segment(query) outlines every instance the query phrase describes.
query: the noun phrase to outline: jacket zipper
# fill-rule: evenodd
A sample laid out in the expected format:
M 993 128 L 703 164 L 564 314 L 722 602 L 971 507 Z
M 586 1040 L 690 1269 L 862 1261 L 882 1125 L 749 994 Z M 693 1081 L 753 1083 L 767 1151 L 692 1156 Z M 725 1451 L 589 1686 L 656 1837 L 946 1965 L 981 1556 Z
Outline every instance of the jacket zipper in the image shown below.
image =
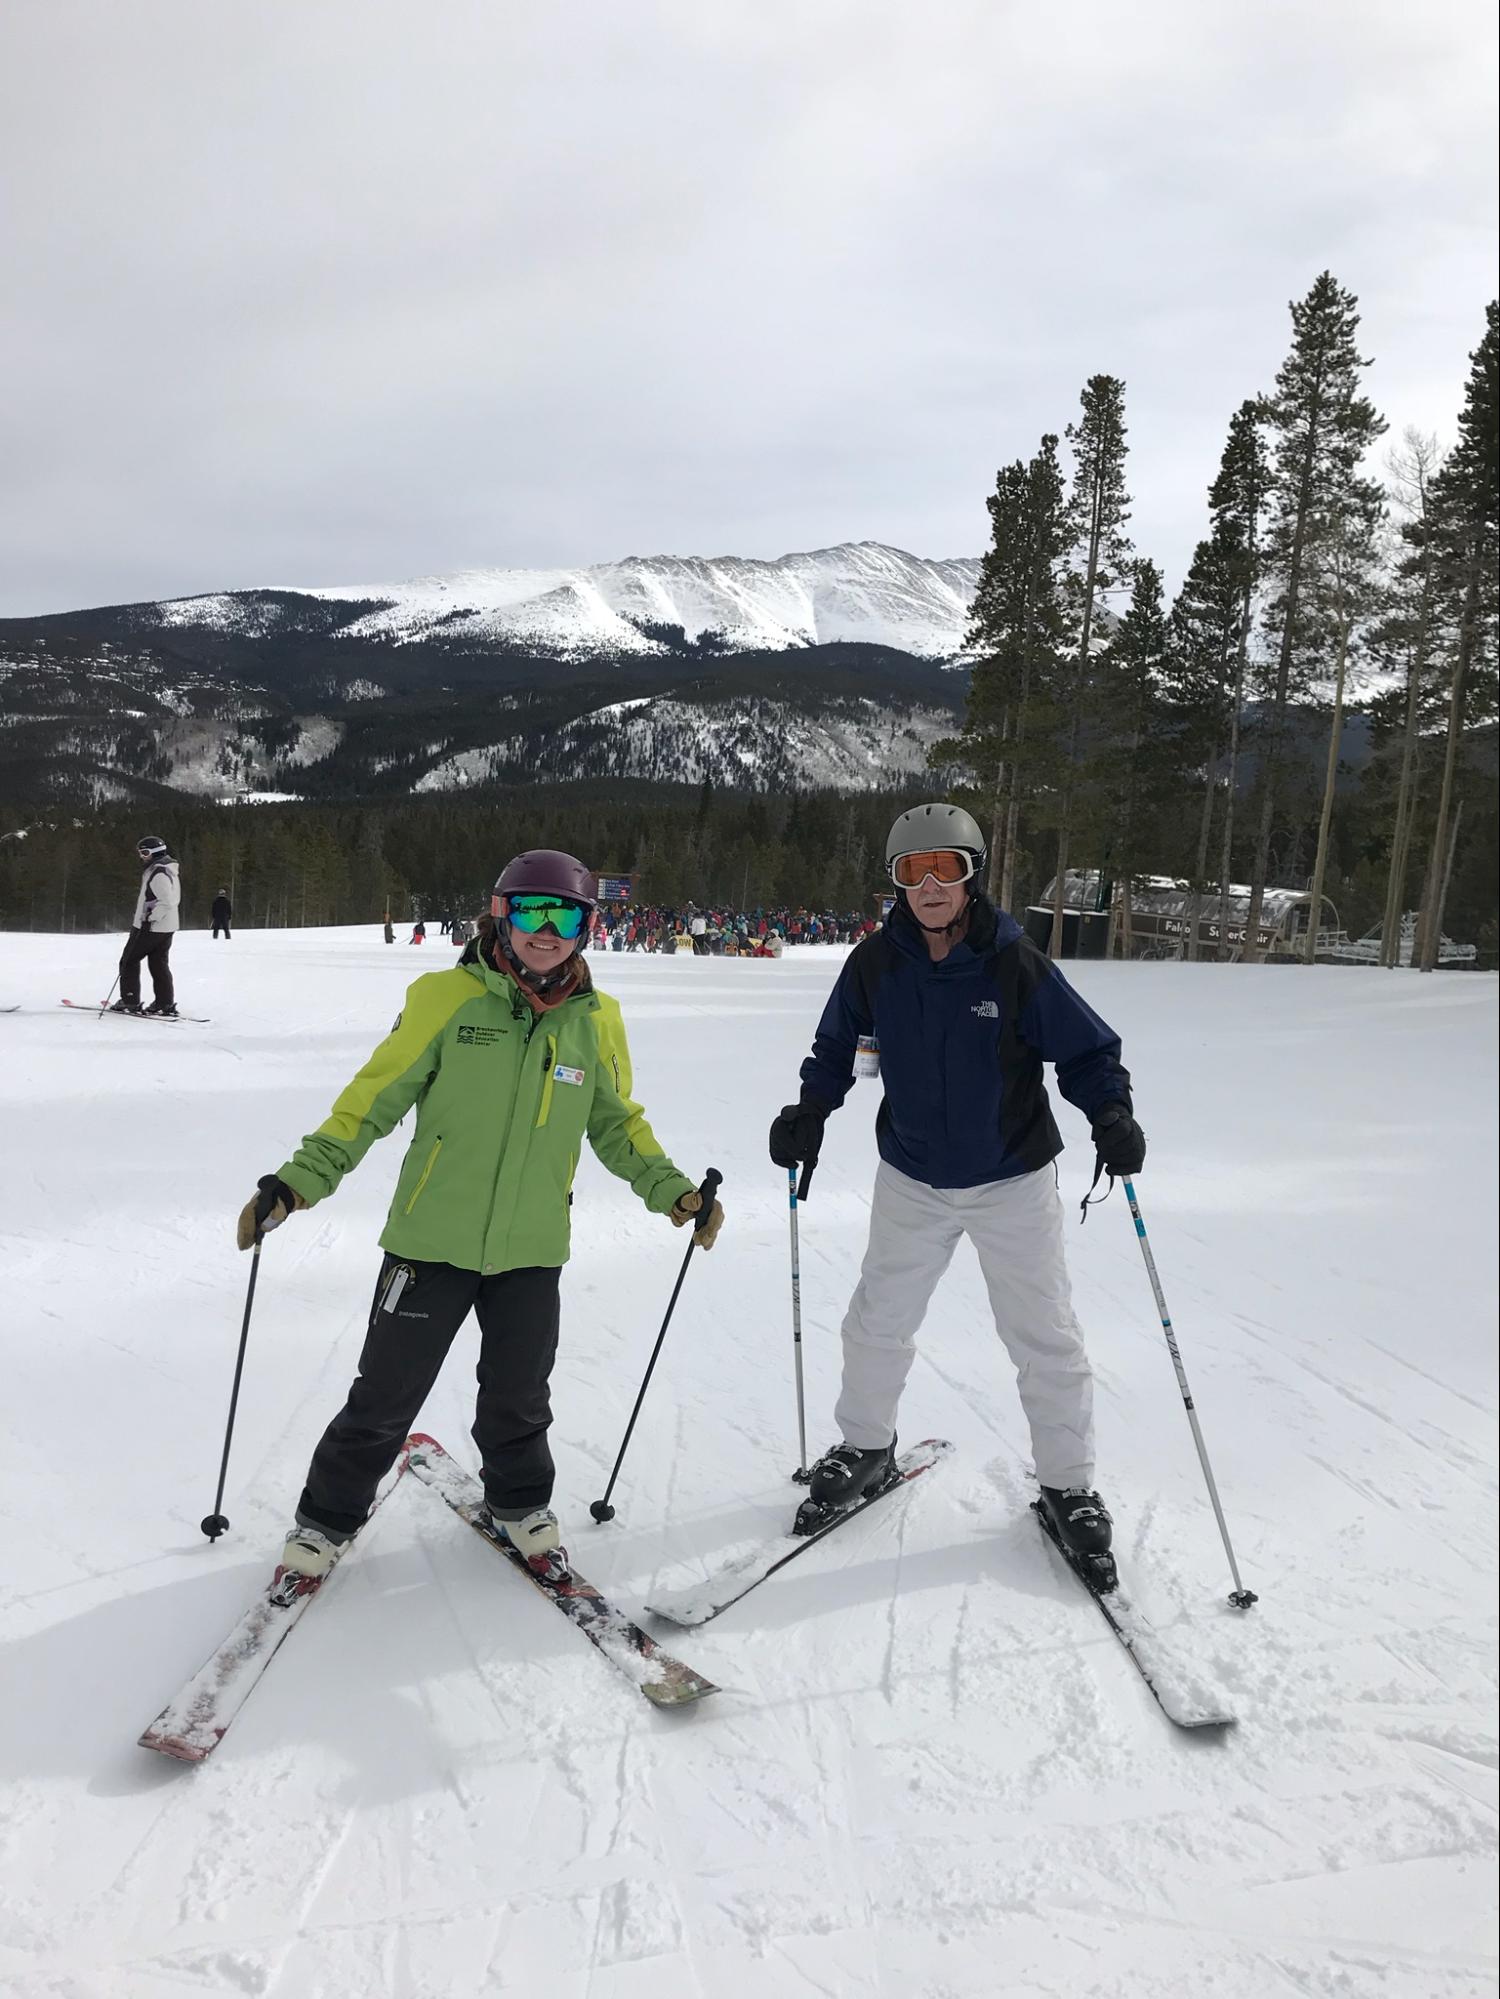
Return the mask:
M 536 1125 L 538 1129 L 546 1126 L 549 1117 L 554 1087 L 558 1045 L 556 1036 L 549 1034 L 546 1043 L 544 1077 Z
M 406 1215 L 411 1214 L 431 1175 L 440 1152 L 443 1141 L 440 1135 L 434 1142 L 417 1183 L 403 1210 Z

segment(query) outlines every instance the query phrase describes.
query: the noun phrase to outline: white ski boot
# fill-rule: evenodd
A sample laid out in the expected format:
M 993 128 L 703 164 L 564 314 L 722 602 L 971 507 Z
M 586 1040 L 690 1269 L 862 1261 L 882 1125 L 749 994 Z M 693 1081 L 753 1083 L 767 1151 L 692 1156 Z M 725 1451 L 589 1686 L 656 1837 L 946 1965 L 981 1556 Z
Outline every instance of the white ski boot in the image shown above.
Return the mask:
M 298 1523 L 288 1538 L 282 1554 L 281 1571 L 313 1580 L 321 1580 L 348 1546 L 351 1537 L 338 1538 L 315 1525 Z
M 551 1510 L 545 1506 L 514 1517 L 490 1509 L 490 1517 L 499 1533 L 522 1557 L 529 1565 L 539 1561 L 545 1564 L 559 1552 L 561 1539 L 559 1522 Z

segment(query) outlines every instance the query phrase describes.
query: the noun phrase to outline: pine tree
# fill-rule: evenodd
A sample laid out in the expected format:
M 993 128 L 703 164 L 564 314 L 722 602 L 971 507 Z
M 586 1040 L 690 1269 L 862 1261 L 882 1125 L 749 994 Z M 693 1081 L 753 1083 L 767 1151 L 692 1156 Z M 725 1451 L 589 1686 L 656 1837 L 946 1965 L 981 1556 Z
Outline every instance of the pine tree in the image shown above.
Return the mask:
M 1494 714 L 1497 604 L 1497 562 L 1500 558 L 1500 308 L 1493 300 L 1488 307 L 1486 333 L 1470 357 L 1471 367 L 1457 443 L 1433 484 L 1433 529 L 1436 584 L 1453 623 L 1448 727 L 1440 792 L 1414 958 L 1424 973 L 1435 969 L 1440 944 L 1444 902 L 1457 835 L 1450 841 L 1450 818 L 1459 746 L 1470 706 L 1487 716 Z M 1470 701 L 1471 685 L 1479 699 Z M 1480 679 L 1487 661 L 1491 670 Z
M 1188 912 L 1186 955 L 1191 962 L 1199 959 L 1203 893 L 1206 885 L 1214 803 L 1220 784 L 1220 761 L 1227 744 L 1225 822 L 1231 824 L 1239 713 L 1238 656 L 1242 630 L 1241 562 L 1238 550 L 1217 533 L 1198 543 L 1186 579 L 1172 609 L 1166 676 L 1173 713 L 1177 756 L 1185 780 L 1202 770 L 1203 790 Z
M 1304 300 L 1292 303 L 1293 343 L 1263 411 L 1276 443 L 1265 570 L 1274 587 L 1269 613 L 1276 656 L 1261 776 L 1261 813 L 1253 865 L 1244 954 L 1248 962 L 1259 958 L 1258 936 L 1285 743 L 1287 710 L 1292 694 L 1304 692 L 1316 664 L 1321 621 L 1307 600 L 1309 576 L 1319 557 L 1320 539 L 1333 533 L 1361 460 L 1386 427 L 1383 420 L 1358 390 L 1361 370 L 1369 364 L 1356 351 L 1357 300 L 1325 272 L 1316 280 Z
M 1132 601 L 1100 660 L 1098 717 L 1105 744 L 1099 754 L 1099 775 L 1107 803 L 1108 844 L 1121 885 L 1119 942 L 1122 956 L 1132 956 L 1132 878 L 1137 871 L 1138 849 L 1146 813 L 1163 797 L 1166 776 L 1163 693 L 1168 654 L 1167 624 L 1163 609 L 1161 571 L 1145 558 L 1134 563 Z
M 1063 630 L 1057 570 L 1065 547 L 1063 480 L 1057 457 L 1058 437 L 1048 434 L 1029 463 L 1018 461 L 1002 469 L 987 504 L 992 526 L 991 544 L 984 558 L 964 645 L 975 657 L 961 736 L 935 745 L 928 762 L 939 766 L 962 760 L 974 774 L 990 803 L 991 835 L 989 889 L 993 900 L 1008 907 L 1013 892 L 1018 818 L 1027 790 L 1035 780 L 1037 711 L 1054 682 Z
M 1370 709 L 1376 742 L 1400 729 L 1401 760 L 1392 808 L 1386 890 L 1381 926 L 1380 964 L 1391 969 L 1399 966 L 1414 827 L 1422 796 L 1422 738 L 1438 719 L 1434 708 L 1439 694 L 1435 664 L 1439 621 L 1434 589 L 1435 568 L 1432 529 L 1433 481 L 1443 462 L 1436 438 L 1407 429 L 1401 448 L 1390 455 L 1390 502 L 1399 517 L 1400 552 L 1370 642 L 1373 655 L 1384 668 L 1401 676 L 1401 688 L 1375 698 Z
M 1320 523 L 1316 544 L 1320 552 L 1320 565 L 1309 578 L 1309 598 L 1318 600 L 1334 635 L 1335 677 L 1329 744 L 1303 956 L 1309 966 L 1316 961 L 1349 672 L 1356 633 L 1378 606 L 1381 585 L 1380 538 L 1385 516 L 1382 490 L 1372 480 L 1350 479 L 1328 519 Z
M 1057 807 L 1057 851 L 1050 953 L 1057 957 L 1061 949 L 1069 847 L 1083 781 L 1079 755 L 1095 692 L 1094 650 L 1100 609 L 1126 569 L 1133 546 L 1124 531 L 1131 507 L 1123 473 L 1127 453 L 1123 380 L 1096 374 L 1083 387 L 1081 419 L 1065 432 L 1074 454 L 1074 478 L 1067 520 L 1073 560 L 1065 580 L 1077 640 L 1069 673 L 1059 691 L 1064 752 Z

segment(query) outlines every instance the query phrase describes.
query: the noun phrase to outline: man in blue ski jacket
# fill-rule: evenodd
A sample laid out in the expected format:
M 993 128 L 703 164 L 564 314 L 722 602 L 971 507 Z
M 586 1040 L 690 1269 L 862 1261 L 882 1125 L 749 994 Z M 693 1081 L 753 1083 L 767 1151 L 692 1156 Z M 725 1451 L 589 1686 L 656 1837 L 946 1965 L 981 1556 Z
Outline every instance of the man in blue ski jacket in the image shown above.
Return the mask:
M 897 894 L 888 924 L 852 951 L 820 1019 L 797 1104 L 785 1107 L 771 1128 L 771 1158 L 782 1167 L 802 1165 L 805 1193 L 829 1114 L 842 1104 L 857 1075 L 880 1076 L 885 1091 L 876 1126 L 879 1156 L 866 1260 L 843 1323 L 843 1385 L 835 1413 L 841 1440 L 812 1468 L 811 1497 L 825 1508 L 850 1504 L 889 1477 L 898 1405 L 930 1298 L 964 1234 L 975 1244 L 999 1334 L 1015 1366 L 1043 1500 L 1065 1545 L 1102 1588 L 1114 1586 L 1109 1514 L 1094 1487 L 1093 1378 L 1069 1294 L 1055 1158 L 1063 1147 L 1043 1082 L 1043 1063 L 1053 1063 L 1061 1093 L 1090 1120 L 1102 1170 L 1138 1173 L 1146 1154 L 1116 1033 L 1088 1007 L 1053 964 L 977 888 L 987 858 L 984 837 L 969 812 L 937 802 L 902 813 L 890 832 L 886 859 Z

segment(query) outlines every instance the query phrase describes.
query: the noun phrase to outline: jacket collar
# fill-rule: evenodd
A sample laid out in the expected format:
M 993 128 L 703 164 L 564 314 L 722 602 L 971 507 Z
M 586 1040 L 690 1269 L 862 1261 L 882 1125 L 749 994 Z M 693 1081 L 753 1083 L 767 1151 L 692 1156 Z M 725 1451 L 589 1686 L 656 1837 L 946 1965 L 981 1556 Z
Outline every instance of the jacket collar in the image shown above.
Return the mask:
M 518 981 L 507 972 L 498 971 L 481 950 L 479 938 L 469 942 L 459 960 L 458 969 L 463 970 L 508 1005 L 518 1019 L 534 1010 Z M 544 1011 L 558 1011 L 575 1001 L 583 1001 L 591 1010 L 598 1005 L 588 961 L 579 954 L 582 982 L 555 1007 Z
M 943 959 L 935 964 L 928 956 L 924 933 L 902 899 L 895 904 L 887 923 L 894 943 L 905 954 L 937 974 L 947 973 L 950 968 L 969 966 L 986 959 L 1017 940 L 1022 934 L 1021 926 L 1006 912 L 997 909 L 983 893 L 977 893 L 971 900 L 968 930 Z

